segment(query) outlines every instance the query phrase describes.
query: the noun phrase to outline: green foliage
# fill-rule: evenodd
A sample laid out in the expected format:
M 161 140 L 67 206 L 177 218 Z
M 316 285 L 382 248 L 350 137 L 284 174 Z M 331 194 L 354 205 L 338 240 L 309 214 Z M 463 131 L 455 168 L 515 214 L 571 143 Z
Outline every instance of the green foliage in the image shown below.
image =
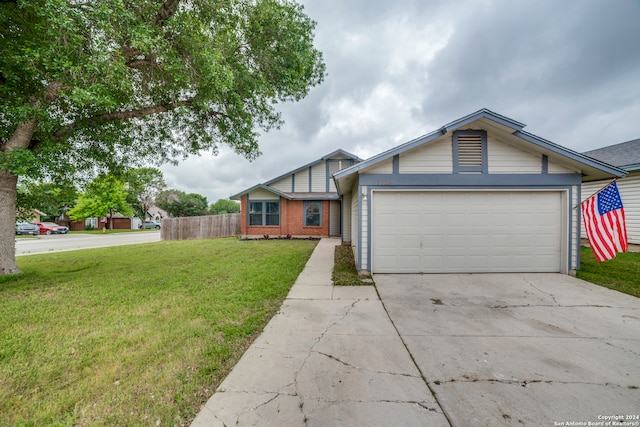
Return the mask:
M 214 203 L 209 206 L 209 212 L 211 215 L 226 214 L 236 213 L 240 213 L 241 209 L 240 204 L 235 201 L 227 199 L 220 199 Z
M 54 174 L 68 176 L 79 171 L 123 171 L 125 166 L 141 165 L 147 160 L 164 161 L 205 150 L 216 153 L 220 144 L 226 144 L 249 159 L 258 156 L 257 129 L 267 130 L 282 123 L 274 105 L 278 102 L 299 100 L 324 79 L 324 65 L 321 53 L 313 47 L 314 23 L 303 13 L 303 7 L 290 0 L 192 0 L 187 4 L 167 0 L 163 2 L 107 0 L 96 2 L 35 1 L 17 0 L 0 4 L 0 168 L 18 175 L 42 176 Z M 20 123 L 34 126 L 16 138 Z
M 354 255 L 352 246 L 347 245 L 339 245 L 335 247 L 334 260 L 334 267 L 332 273 L 332 280 L 335 286 L 351 286 L 370 285 L 372 282 L 363 282 L 362 279 L 370 279 L 369 275 L 365 276 L 361 276 L 357 270 L 356 267 Z
M 188 194 L 182 191 L 172 189 L 161 192 L 156 199 L 156 205 L 167 212 L 172 217 L 179 217 L 200 216 L 208 214 L 208 202 L 205 196 L 193 193 Z
M 146 167 L 147 168 L 137 168 L 128 170 L 125 175 L 125 179 L 127 186 L 127 201 L 131 206 L 136 216 L 144 220 L 149 209 L 155 203 L 155 199 L 166 186 L 162 172 L 159 169 Z
M 18 202 L 19 210 L 24 211 L 28 211 L 33 208 L 43 212 L 47 215 L 40 219 L 52 221 L 56 218 L 64 215 L 69 208 L 74 205 L 78 196 L 77 190 L 72 182 L 64 182 L 60 184 L 56 184 L 51 182 L 27 182 L 22 187 L 19 192 Z
M 102 175 L 92 182 L 87 188 L 86 192 L 80 195 L 75 206 L 68 211 L 68 216 L 73 220 L 79 221 L 92 217 L 100 217 L 107 216 L 112 217 L 114 213 L 118 212 L 126 216 L 130 216 L 133 212 L 126 199 L 127 193 L 124 182 L 111 175 Z

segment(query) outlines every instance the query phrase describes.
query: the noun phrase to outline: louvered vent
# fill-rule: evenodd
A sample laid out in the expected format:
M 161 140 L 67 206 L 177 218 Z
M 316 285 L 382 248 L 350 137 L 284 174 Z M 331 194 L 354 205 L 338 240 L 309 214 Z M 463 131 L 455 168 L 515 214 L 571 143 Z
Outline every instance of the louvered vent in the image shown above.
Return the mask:
M 458 166 L 482 166 L 482 137 L 479 133 L 475 135 L 458 135 Z

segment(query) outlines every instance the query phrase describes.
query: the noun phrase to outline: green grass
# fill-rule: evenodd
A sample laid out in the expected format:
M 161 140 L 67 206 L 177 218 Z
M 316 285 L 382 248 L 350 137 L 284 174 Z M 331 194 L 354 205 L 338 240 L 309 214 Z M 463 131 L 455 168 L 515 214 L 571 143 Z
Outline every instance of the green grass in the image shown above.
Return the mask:
M 347 245 L 337 245 L 335 250 L 334 261 L 334 267 L 332 275 L 333 284 L 337 286 L 350 286 L 371 285 L 371 283 L 363 282 L 362 279 L 370 279 L 370 275 L 362 276 L 357 271 L 352 247 Z
M 187 425 L 277 310 L 315 247 L 317 241 L 239 241 L 235 239 L 166 242 L 21 257 L 17 260 L 23 275 L 0 278 L 0 426 L 94 426 Z
M 616 258 L 600 263 L 597 262 L 591 248 L 587 247 L 581 247 L 581 266 L 577 273 L 578 278 L 612 289 L 634 296 L 640 297 L 640 253 L 630 253 L 632 252 L 618 254 Z

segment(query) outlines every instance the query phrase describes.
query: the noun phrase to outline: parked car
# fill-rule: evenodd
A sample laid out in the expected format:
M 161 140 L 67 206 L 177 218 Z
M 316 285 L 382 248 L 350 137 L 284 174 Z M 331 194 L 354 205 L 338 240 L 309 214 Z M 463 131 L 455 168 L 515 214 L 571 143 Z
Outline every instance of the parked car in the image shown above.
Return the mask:
M 65 234 L 69 231 L 68 227 L 62 226 L 52 222 L 35 222 L 32 224 L 39 226 L 40 234 L 48 234 L 46 235 L 55 234 Z
M 40 227 L 37 225 L 29 223 L 18 223 L 16 224 L 15 233 L 17 235 L 39 235 L 40 233 Z
M 144 228 L 147 229 L 160 229 L 161 227 L 161 225 L 159 221 L 154 221 L 148 220 L 144 222 Z M 141 230 L 143 227 L 142 223 L 139 227 Z

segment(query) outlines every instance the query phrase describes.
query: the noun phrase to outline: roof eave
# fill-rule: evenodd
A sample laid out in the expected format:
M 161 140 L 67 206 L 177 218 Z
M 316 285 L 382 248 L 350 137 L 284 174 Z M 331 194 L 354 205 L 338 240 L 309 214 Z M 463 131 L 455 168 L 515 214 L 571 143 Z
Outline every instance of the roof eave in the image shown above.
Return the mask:
M 248 194 L 257 189 L 263 189 L 279 196 L 290 200 L 292 198 L 285 193 L 284 193 L 275 189 L 264 184 L 258 184 L 248 189 L 236 194 L 229 197 L 229 199 L 234 200 L 239 200 L 243 195 Z

